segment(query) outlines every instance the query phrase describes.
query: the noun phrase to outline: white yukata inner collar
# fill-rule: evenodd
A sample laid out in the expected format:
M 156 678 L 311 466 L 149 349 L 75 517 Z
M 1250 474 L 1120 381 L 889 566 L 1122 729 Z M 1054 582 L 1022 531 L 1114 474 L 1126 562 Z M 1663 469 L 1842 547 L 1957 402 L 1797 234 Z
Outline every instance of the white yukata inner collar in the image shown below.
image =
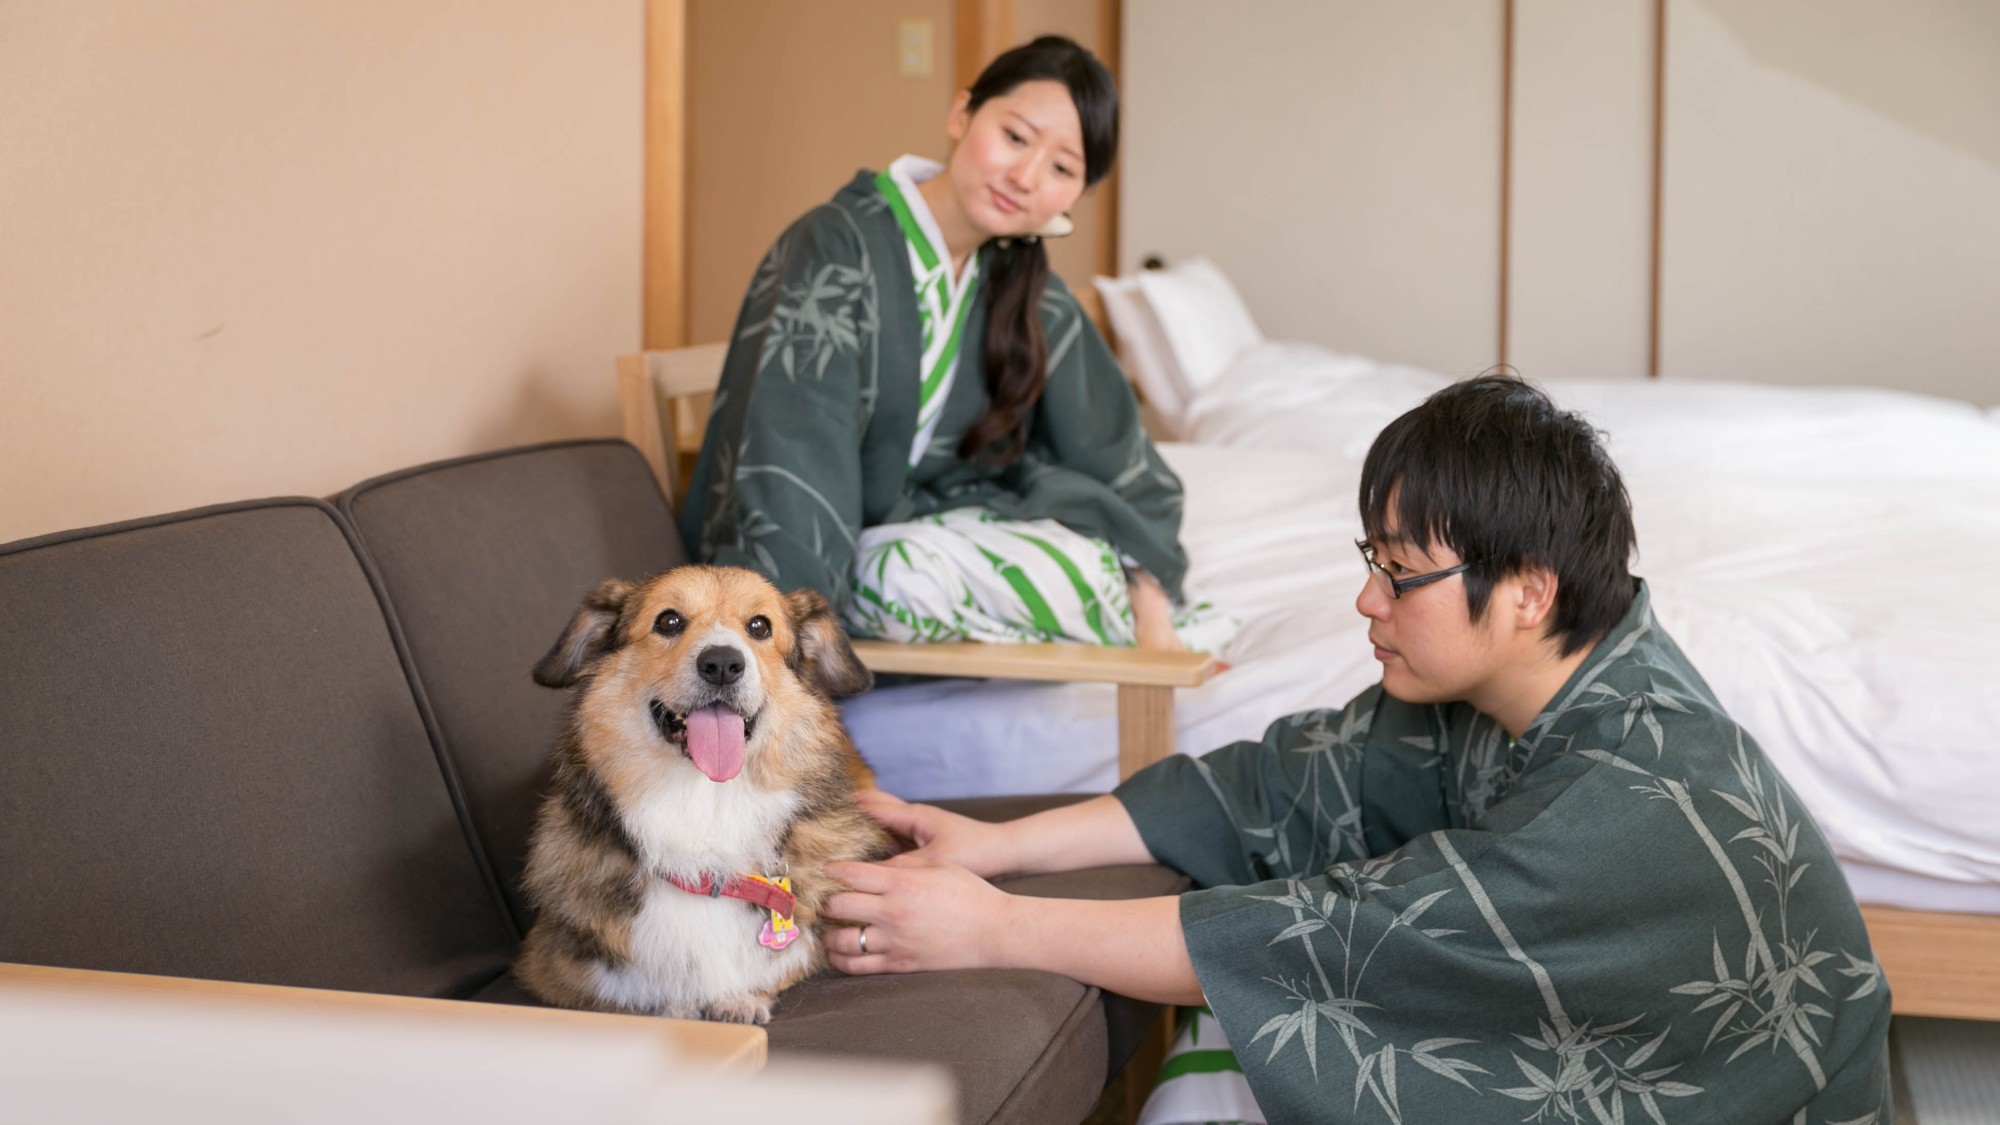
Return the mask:
M 887 167 L 887 173 L 902 193 L 904 203 L 933 250 L 941 260 L 948 260 L 948 250 L 940 229 L 918 186 L 942 173 L 945 166 L 931 159 L 905 153 Z M 966 264 L 953 277 L 947 270 L 947 284 L 954 293 L 964 285 L 977 257 L 974 253 L 967 256 Z

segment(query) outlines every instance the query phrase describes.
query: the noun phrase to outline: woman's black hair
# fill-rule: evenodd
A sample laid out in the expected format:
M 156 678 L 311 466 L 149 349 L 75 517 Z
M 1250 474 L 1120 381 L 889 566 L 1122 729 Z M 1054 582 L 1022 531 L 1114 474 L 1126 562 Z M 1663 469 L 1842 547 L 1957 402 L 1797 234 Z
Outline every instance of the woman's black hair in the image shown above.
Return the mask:
M 1049 271 L 1047 254 L 1039 239 L 1016 238 L 1008 246 L 993 245 L 982 268 L 988 306 L 983 355 L 990 404 L 962 439 L 957 454 L 964 460 L 985 459 L 1004 464 L 1017 460 L 1025 450 L 1032 411 L 1047 383 L 1047 345 L 1040 313 Z M 1052 80 L 1064 83 L 1077 110 L 1083 138 L 1086 187 L 1094 186 L 1109 173 L 1116 154 L 1118 135 L 1118 103 L 1114 77 L 1094 55 L 1073 41 L 1059 36 L 1044 36 L 997 56 L 969 88 L 968 111 L 974 113 L 988 100 L 1006 94 L 1028 81 Z
M 1540 389 L 1513 375 L 1490 373 L 1446 387 L 1389 424 L 1376 438 L 1364 462 L 1359 493 L 1360 514 L 1369 538 L 1378 541 L 1388 532 L 1393 496 L 1395 533 L 1424 550 L 1441 540 L 1469 564 L 1463 582 L 1472 620 L 1482 618 L 1496 581 L 1535 565 L 1553 570 L 1558 582 L 1554 612 L 1545 630 L 1565 657 L 1595 642 L 1623 619 L 1636 592 L 1628 566 L 1637 544 L 1628 493 L 1596 430 L 1582 416 L 1559 409 Z

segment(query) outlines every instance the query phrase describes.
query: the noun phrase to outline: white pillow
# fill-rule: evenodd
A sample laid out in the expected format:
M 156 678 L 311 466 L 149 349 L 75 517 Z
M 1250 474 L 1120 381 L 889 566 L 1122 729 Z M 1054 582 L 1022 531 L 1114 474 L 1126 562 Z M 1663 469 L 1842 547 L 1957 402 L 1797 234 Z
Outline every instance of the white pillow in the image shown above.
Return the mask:
M 1211 384 L 1244 349 L 1264 339 L 1229 279 L 1206 257 L 1195 257 L 1168 270 L 1143 271 L 1136 280 L 1170 348 L 1188 401 Z
M 1183 434 L 1190 394 L 1175 362 L 1172 349 L 1135 278 L 1111 278 L 1096 275 L 1092 281 L 1102 299 L 1118 343 L 1118 349 L 1128 378 L 1136 385 L 1145 402 L 1155 410 L 1172 437 Z

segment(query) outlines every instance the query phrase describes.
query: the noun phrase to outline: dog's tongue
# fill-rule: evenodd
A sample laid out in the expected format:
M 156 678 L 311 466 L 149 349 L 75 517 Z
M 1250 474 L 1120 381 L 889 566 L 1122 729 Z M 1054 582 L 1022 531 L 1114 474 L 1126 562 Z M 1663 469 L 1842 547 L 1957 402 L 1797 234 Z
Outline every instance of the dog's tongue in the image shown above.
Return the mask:
M 710 779 L 717 782 L 726 782 L 740 773 L 744 760 L 745 726 L 742 716 L 728 707 L 718 704 L 703 708 L 688 715 L 686 721 L 687 750 L 694 764 Z

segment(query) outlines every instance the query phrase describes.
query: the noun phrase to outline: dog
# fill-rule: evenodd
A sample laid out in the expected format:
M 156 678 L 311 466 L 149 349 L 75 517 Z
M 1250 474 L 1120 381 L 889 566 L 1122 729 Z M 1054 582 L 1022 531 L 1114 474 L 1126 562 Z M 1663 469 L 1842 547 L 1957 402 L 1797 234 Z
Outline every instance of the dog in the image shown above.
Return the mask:
M 589 594 L 533 675 L 544 686 L 574 689 L 524 871 L 522 888 L 539 913 L 516 963 L 516 977 L 536 997 L 556 1006 L 764 1024 L 778 993 L 827 966 L 817 927 L 835 885 L 823 872 L 828 861 L 883 858 L 896 850 L 889 834 L 853 805 L 852 794 L 869 777 L 831 700 L 865 691 L 873 683 L 821 595 L 809 589 L 783 595 L 760 574 L 737 568 L 686 565 L 639 584 L 608 580 Z

